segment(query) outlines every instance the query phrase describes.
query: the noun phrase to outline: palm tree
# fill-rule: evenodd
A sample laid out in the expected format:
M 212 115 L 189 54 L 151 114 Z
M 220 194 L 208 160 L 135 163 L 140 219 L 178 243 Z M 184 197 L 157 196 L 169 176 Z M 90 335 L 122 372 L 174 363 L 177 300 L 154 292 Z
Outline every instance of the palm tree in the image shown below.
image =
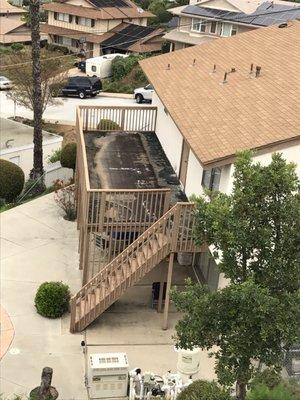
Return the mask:
M 40 51 L 40 0 L 30 0 L 29 5 L 29 16 L 31 28 L 32 52 L 32 66 L 33 88 L 34 99 L 33 106 L 34 132 L 34 136 L 33 140 L 34 146 L 33 163 L 33 167 L 30 173 L 30 179 L 40 179 L 40 184 L 37 185 L 40 191 L 44 188 L 43 178 L 42 177 L 44 172 L 43 165 L 43 153 L 42 120 L 42 116 L 43 112 L 42 105 L 41 70 Z

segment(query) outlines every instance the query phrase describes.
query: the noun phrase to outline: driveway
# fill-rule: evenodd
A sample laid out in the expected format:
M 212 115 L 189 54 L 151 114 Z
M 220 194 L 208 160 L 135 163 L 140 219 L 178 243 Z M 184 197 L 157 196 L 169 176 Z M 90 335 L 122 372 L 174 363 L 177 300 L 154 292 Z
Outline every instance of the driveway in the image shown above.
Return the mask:
M 14 394 L 27 396 L 31 389 L 39 385 L 42 368 L 46 366 L 52 367 L 54 371 L 53 384 L 58 390 L 60 399 L 86 399 L 86 392 L 84 384 L 84 358 L 80 346 L 82 334 L 69 334 L 69 315 L 58 319 L 47 319 L 37 314 L 34 305 L 34 296 L 39 285 L 46 281 L 62 281 L 69 284 L 72 294 L 80 288 L 80 272 L 78 268 L 78 240 L 75 222 L 69 222 L 64 220 L 60 211 L 53 199 L 53 193 L 1 213 L 1 304 L 4 310 L 4 322 L 1 333 L 1 339 L 9 346 L 0 363 L 1 370 L 0 387 L 4 398 L 10 397 Z
M 76 117 L 75 113 L 76 107 L 80 105 L 115 106 L 138 106 L 133 98 L 129 99 L 118 98 L 103 96 L 101 94 L 94 98 L 88 98 L 84 99 L 74 98 L 58 98 L 59 105 L 49 106 L 44 113 L 43 118 L 47 120 L 64 122 L 69 123 L 74 123 Z M 2 91 L 0 93 L 0 116 L 5 117 L 9 117 L 14 116 L 14 102 L 6 97 L 6 92 Z M 32 112 L 26 108 L 16 105 L 16 115 L 28 118 L 32 118 Z

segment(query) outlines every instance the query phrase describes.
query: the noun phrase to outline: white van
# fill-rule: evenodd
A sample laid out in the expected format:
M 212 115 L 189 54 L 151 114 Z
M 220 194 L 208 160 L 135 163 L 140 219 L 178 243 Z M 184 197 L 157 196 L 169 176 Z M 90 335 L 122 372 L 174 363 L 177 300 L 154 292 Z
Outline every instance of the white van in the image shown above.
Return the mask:
M 102 78 L 106 78 L 111 76 L 111 70 L 112 60 L 116 57 L 128 57 L 128 55 L 124 54 L 112 53 L 114 54 L 109 54 L 92 58 L 86 59 L 86 72 L 87 76 L 97 77 Z

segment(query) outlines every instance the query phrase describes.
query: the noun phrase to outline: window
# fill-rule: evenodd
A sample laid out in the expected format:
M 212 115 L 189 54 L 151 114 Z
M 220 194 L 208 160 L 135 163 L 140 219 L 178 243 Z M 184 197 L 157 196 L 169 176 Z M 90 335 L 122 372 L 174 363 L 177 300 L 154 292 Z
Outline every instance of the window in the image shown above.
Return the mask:
M 237 25 L 232 25 L 231 36 L 233 36 L 237 34 L 238 29 Z
M 69 14 L 63 13 L 57 13 L 57 19 L 58 21 L 69 22 Z
M 192 31 L 199 32 L 200 32 L 204 33 L 206 29 L 205 22 L 203 20 L 197 19 L 193 19 L 192 22 Z
M 195 260 L 195 266 L 194 264 L 195 271 L 199 279 L 205 284 L 207 284 L 210 290 L 214 291 L 218 289 L 219 277 L 219 273 L 217 265 L 211 255 L 209 251 L 207 252 L 202 252 L 197 254 Z
M 221 32 L 221 36 L 225 37 L 232 36 L 236 35 L 237 33 L 237 26 L 235 25 L 230 24 L 226 23 L 222 23 Z
M 93 72 L 97 72 L 96 66 L 94 64 L 91 68 L 91 69 Z
M 76 15 L 76 24 L 81 25 L 83 25 L 89 27 L 94 27 L 95 25 L 95 20 L 93 19 L 82 17 L 77 17 Z
M 216 34 L 217 30 L 217 23 L 216 21 L 212 21 L 210 25 L 210 33 L 215 34 Z
M 221 174 L 221 169 L 219 168 L 211 168 L 213 169 L 203 171 L 202 180 L 202 186 L 210 190 L 219 190 L 219 186 Z

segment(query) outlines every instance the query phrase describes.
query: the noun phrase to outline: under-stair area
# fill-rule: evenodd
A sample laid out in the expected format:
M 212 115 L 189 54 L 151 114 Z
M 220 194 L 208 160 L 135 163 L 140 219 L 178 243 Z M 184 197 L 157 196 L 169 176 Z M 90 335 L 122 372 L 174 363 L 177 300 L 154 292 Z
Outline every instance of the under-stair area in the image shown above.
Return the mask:
M 135 284 L 172 252 L 194 251 L 194 245 L 192 239 L 192 222 L 191 213 L 193 205 L 190 203 L 178 203 L 165 214 L 149 228 L 143 233 L 120 254 L 116 257 L 88 282 L 71 300 L 71 332 L 77 332 L 83 330 L 117 300 L 124 294 L 127 289 Z M 183 218 L 189 214 L 189 219 Z

